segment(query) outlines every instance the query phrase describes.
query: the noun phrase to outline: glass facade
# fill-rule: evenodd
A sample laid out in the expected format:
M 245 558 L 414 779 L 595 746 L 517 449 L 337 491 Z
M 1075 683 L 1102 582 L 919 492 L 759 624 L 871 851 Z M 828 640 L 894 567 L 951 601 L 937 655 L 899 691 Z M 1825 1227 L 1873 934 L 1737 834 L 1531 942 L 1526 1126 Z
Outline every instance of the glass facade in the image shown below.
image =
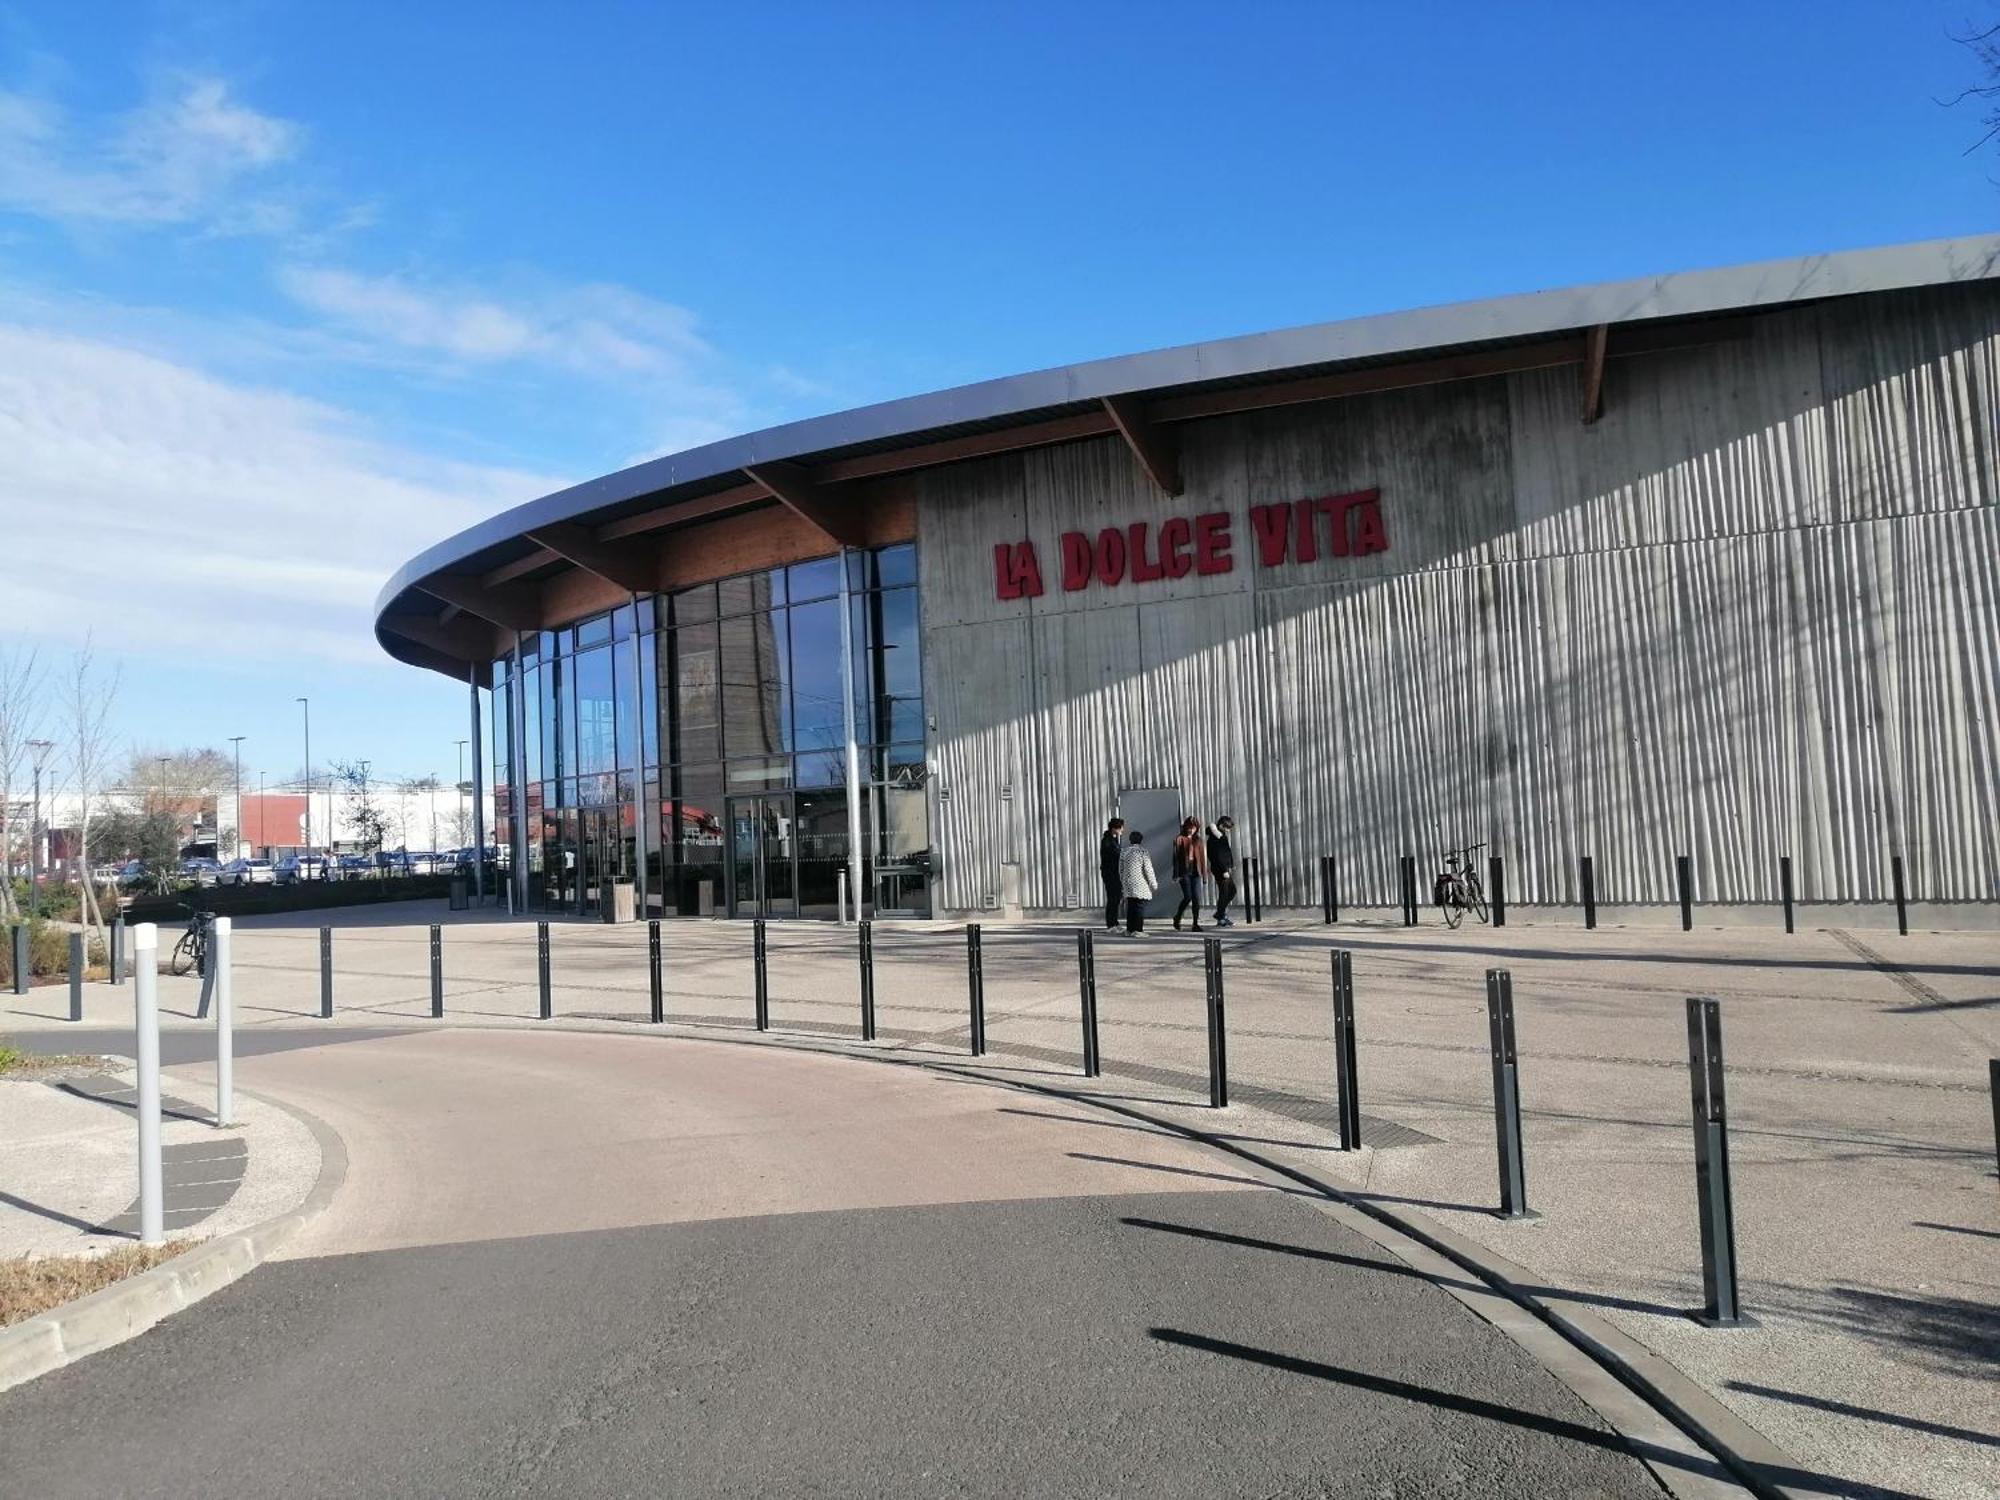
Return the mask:
M 627 605 L 563 629 L 522 635 L 518 659 L 495 663 L 492 743 L 498 838 L 515 846 L 531 907 L 556 911 L 594 911 L 619 881 L 632 882 L 639 914 L 833 915 L 850 841 L 842 668 L 841 569 L 847 567 L 865 898 L 879 911 L 927 913 L 930 838 L 923 774 L 925 725 L 913 545 L 906 544 L 740 575 Z

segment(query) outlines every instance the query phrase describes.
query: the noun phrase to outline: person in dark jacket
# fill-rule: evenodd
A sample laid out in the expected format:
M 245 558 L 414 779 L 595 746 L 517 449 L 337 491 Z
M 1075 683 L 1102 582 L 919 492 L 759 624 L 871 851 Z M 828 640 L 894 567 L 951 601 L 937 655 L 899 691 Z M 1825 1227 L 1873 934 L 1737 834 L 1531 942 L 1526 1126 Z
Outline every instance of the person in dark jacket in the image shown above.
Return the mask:
M 1109 822 L 1100 840 L 1100 872 L 1104 904 L 1104 923 L 1106 931 L 1117 931 L 1124 904 L 1123 883 L 1121 869 L 1124 841 L 1125 819 L 1114 817 Z
M 1217 896 L 1214 925 L 1220 928 L 1232 927 L 1234 923 L 1227 915 L 1227 909 L 1235 897 L 1237 888 L 1234 874 L 1235 860 L 1231 842 L 1234 826 L 1232 818 L 1226 815 L 1219 818 L 1207 829 L 1206 850 L 1208 871 L 1216 886 Z

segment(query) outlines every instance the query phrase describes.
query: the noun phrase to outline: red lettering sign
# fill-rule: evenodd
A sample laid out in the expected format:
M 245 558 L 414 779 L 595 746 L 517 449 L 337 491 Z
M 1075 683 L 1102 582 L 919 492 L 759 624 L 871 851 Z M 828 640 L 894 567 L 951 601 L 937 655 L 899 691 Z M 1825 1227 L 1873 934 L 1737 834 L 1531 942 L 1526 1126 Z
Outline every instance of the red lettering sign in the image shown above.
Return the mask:
M 1143 521 L 1103 528 L 1094 537 L 1078 530 L 1060 533 L 1061 581 L 1064 592 L 1078 592 L 1095 584 L 1109 588 L 1128 580 L 1138 583 L 1231 573 L 1234 568 L 1230 513 L 1219 511 L 1153 523 Z M 1247 509 L 1260 567 L 1315 563 L 1323 556 L 1347 559 L 1387 551 L 1389 544 L 1378 489 L 1253 505 Z M 1039 597 L 1045 590 L 1033 541 L 996 544 L 994 554 L 997 597 L 1004 600 Z

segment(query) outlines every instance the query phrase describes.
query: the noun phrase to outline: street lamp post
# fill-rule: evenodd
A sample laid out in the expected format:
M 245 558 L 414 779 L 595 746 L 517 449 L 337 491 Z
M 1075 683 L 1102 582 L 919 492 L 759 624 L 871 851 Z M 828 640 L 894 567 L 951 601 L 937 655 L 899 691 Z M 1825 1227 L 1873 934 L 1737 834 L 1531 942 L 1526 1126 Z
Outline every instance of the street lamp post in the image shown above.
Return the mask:
M 234 793 L 234 816 L 236 839 L 236 858 L 242 858 L 244 844 L 241 800 L 242 794 L 241 758 L 240 745 L 245 736 L 229 736 L 234 749 L 235 766 L 234 771 L 235 788 Z
M 312 851 L 312 799 L 313 787 L 310 748 L 310 729 L 309 700 L 302 696 L 296 699 L 302 706 L 304 733 L 305 767 L 305 809 L 303 833 L 305 850 L 309 855 Z
M 30 830 L 30 883 L 31 915 L 38 918 L 40 913 L 40 875 L 39 871 L 41 810 L 41 783 L 46 757 L 53 745 L 52 741 L 37 739 L 26 742 L 33 753 L 33 795 Z

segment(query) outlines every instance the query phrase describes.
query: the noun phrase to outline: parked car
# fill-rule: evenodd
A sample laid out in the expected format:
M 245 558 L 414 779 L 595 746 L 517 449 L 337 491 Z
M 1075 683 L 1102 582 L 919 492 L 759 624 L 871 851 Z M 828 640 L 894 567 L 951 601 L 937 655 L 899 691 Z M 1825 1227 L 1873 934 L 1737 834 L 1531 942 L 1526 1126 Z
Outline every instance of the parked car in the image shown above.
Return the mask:
M 346 854 L 338 857 L 337 865 L 340 879 L 366 878 L 377 873 L 377 867 L 372 856 L 365 854 Z
M 195 857 L 182 860 L 178 869 L 182 878 L 192 880 L 196 885 L 205 887 L 220 884 L 222 869 L 221 863 L 211 858 Z
M 329 878 L 328 860 L 317 854 L 295 854 L 278 861 L 273 868 L 274 878 L 279 883 L 288 884 L 306 880 L 323 880 Z
M 244 885 L 274 883 L 276 878 L 275 869 L 271 861 L 264 859 L 239 858 L 224 865 L 222 872 L 223 884 Z

